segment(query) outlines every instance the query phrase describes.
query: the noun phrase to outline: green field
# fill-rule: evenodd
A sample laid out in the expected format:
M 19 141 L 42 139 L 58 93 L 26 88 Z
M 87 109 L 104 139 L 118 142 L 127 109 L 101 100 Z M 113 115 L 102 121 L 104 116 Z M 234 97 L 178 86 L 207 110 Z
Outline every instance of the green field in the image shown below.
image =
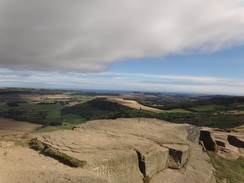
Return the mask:
M 29 108 L 33 108 L 31 107 L 36 106 L 36 104 L 22 103 L 18 103 L 18 106 L 9 106 L 6 104 L 4 104 L 0 105 L 0 109 L 1 111 L 13 109 L 18 109 Z
M 192 112 L 182 109 L 171 109 L 171 110 L 157 111 L 153 111 L 156 113 L 190 113 Z
M 190 109 L 197 112 L 205 112 L 214 111 L 218 109 L 224 108 L 226 106 L 218 105 L 205 105 L 203 106 L 199 106 L 191 108 Z
M 61 124 L 61 121 L 60 112 L 63 107 L 62 105 L 58 104 L 41 104 L 43 105 L 38 104 L 20 103 L 19 102 L 18 106 L 8 106 L 7 104 L 1 105 L 0 106 L 0 117 L 10 118 L 21 121 L 29 121 L 35 123 L 46 125 L 56 125 Z
M 36 131 L 37 133 L 42 132 L 48 132 L 60 130 L 69 130 L 73 129 L 74 126 L 78 125 L 87 121 L 86 119 L 80 117 L 80 116 L 73 114 L 67 114 L 69 115 L 64 115 L 62 116 L 63 120 L 63 124 L 58 126 L 48 126 L 40 129 Z

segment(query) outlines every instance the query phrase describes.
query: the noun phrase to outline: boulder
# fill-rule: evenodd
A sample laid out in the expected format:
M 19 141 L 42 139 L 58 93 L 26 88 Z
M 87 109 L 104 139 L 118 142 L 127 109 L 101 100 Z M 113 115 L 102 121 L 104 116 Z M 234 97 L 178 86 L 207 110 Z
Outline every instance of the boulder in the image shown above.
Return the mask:
M 180 169 L 187 163 L 189 156 L 189 151 L 190 153 L 189 146 L 187 145 L 171 144 L 169 145 L 164 145 L 169 149 L 169 153 L 168 166 L 170 168 L 176 169 Z
M 156 146 L 155 146 L 151 148 L 149 147 L 143 147 L 145 148 L 138 150 L 137 148 L 138 159 L 139 163 L 139 167 L 141 172 L 144 176 L 148 176 L 150 177 L 159 172 L 167 168 L 168 162 L 169 153 L 169 149 L 164 147 Z

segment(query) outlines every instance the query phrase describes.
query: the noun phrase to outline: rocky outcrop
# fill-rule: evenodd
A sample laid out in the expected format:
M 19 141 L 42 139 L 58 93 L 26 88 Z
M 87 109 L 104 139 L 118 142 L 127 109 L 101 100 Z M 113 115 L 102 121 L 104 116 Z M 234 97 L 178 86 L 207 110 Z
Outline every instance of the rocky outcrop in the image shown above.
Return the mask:
M 170 168 L 177 169 L 181 169 L 187 162 L 190 155 L 190 150 L 189 145 L 183 145 L 173 144 L 169 144 L 171 145 L 166 145 L 169 150 L 169 156 L 168 167 Z
M 202 128 L 200 132 L 200 139 L 199 137 L 200 142 L 202 145 L 204 149 L 211 151 L 217 151 L 217 145 L 213 134 L 213 130 L 210 128 L 205 128 L 207 127 L 203 128 Z
M 244 141 L 240 138 L 238 136 L 232 135 L 228 135 L 227 141 L 228 139 L 229 144 L 239 148 L 244 148 Z
M 139 167 L 140 170 L 143 175 L 150 177 L 166 168 L 168 164 L 169 153 L 169 149 L 167 148 L 162 147 L 158 146 L 156 146 L 152 148 L 145 148 L 144 146 L 144 149 L 137 150 L 138 159 Z
M 226 158 L 230 158 L 235 159 L 239 158 L 240 156 L 244 157 L 244 133 L 232 130 L 216 130 L 212 132 L 216 143 L 218 147 L 218 153 L 222 156 Z
M 202 152 L 202 148 L 200 147 L 199 149 L 199 145 L 195 144 L 190 144 L 190 155 L 188 160 L 182 169 L 176 170 L 178 169 L 174 169 L 168 168 L 152 177 L 150 183 L 202 183 L 213 183 L 215 182 L 215 178 L 213 172 L 213 171 L 209 163 L 210 160 L 207 154 Z
M 72 131 L 60 131 L 48 133 L 36 134 L 37 140 L 41 142 L 44 147 L 51 149 L 79 161 L 84 162 L 79 171 L 87 171 L 96 177 L 109 183 L 146 183 L 144 182 L 160 183 L 164 182 L 171 183 L 190 182 L 201 183 L 203 182 L 214 183 L 213 169 L 206 154 L 198 143 L 198 139 L 200 135 L 200 130 L 193 126 L 186 124 L 174 124 L 154 119 L 122 119 L 114 120 L 101 120 L 91 121 L 78 126 Z
M 113 183 L 118 182 L 124 183 L 133 182 L 137 183 L 136 182 L 140 183 L 143 178 L 143 174 L 139 171 L 138 160 L 137 154 L 136 151 L 130 150 L 120 150 L 114 149 L 116 150 L 107 149 L 109 150 L 101 150 L 95 153 L 100 153 L 103 155 L 102 159 L 93 158 L 96 160 L 94 162 L 94 160 L 87 162 L 87 165 L 83 168 L 93 173 L 97 176 L 95 177 L 99 177 L 103 178 L 109 182 Z
M 0 182 L 3 183 L 64 183 L 110 183 L 106 180 L 95 176 L 90 172 L 83 169 L 75 168 L 70 167 L 65 165 L 50 157 L 42 155 L 36 151 L 29 148 L 15 145 L 11 147 L 0 147 Z

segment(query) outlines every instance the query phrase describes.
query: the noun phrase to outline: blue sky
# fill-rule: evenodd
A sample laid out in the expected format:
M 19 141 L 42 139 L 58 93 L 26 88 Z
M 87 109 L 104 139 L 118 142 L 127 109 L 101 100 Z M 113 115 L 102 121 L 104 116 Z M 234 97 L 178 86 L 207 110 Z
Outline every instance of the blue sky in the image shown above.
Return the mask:
M 235 47 L 212 53 L 199 54 L 173 55 L 167 56 L 163 59 L 150 59 L 134 60 L 136 61 L 131 60 L 122 62 L 114 63 L 109 68 L 115 72 L 124 73 L 128 72 L 135 73 L 155 74 L 172 75 L 183 75 L 200 76 L 223 77 L 240 78 L 244 78 L 244 74 L 243 70 L 244 66 L 244 46 Z
M 109 0 L 97 1 L 93 0 L 85 1 L 51 0 L 21 0 L 21 7 L 19 0 L 3 0 L 0 5 L 0 87 L 19 87 L 42 88 L 123 90 L 169 92 L 178 92 L 214 94 L 244 95 L 244 3 L 240 0 L 218 0 L 214 1 L 206 0 L 174 0 L 170 1 L 162 0 L 149 1 L 145 0 L 136 0 L 128 2 Z

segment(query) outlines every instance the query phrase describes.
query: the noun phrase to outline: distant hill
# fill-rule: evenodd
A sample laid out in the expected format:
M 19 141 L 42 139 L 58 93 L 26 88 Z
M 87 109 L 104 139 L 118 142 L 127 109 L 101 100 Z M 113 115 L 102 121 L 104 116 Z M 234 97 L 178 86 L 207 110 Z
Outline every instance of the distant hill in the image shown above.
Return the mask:
M 72 128 L 71 124 L 77 124 L 88 120 L 97 119 L 135 118 L 143 117 L 148 118 L 155 118 L 175 123 L 186 123 L 201 126 L 206 126 L 220 128 L 233 128 L 244 124 L 244 97 L 240 97 L 216 96 L 216 98 L 211 98 L 215 96 L 191 95 L 169 95 L 158 93 L 153 93 L 149 92 L 143 93 L 139 92 L 119 94 L 117 93 L 102 93 L 90 92 L 70 91 L 56 90 L 34 89 L 22 89 L 7 88 L 3 89 L 0 89 L 0 98 L 1 102 L 0 107 L 0 117 L 41 124 L 45 126 L 68 126 Z M 120 104 L 109 101 L 104 98 L 96 98 L 96 96 L 103 96 L 111 99 L 112 98 L 117 97 L 123 99 L 128 99 L 136 101 L 143 105 L 160 109 L 162 111 L 151 111 L 134 109 Z
M 143 110 L 134 109 L 114 102 L 108 101 L 104 98 L 99 98 L 89 101 L 85 103 L 63 108 L 61 112 L 62 115 L 73 114 L 77 115 L 88 120 L 97 119 L 105 119 L 128 118 L 137 118 L 142 117 L 151 118 L 155 118 L 175 123 L 186 123 L 195 125 L 200 126 L 206 126 L 220 128 L 230 128 L 242 125 L 244 124 L 244 115 L 242 103 L 244 98 L 237 97 L 232 98 L 224 98 L 210 99 L 201 101 L 191 102 L 187 102 L 169 105 L 165 107 L 165 111 L 159 112 L 155 112 Z M 182 112 L 178 109 L 186 109 L 192 112 Z M 240 113 L 230 112 L 234 109 Z
M 148 112 L 150 111 L 145 111 L 141 112 L 140 110 L 134 109 L 131 108 L 114 102 L 108 101 L 107 99 L 103 98 L 98 98 L 93 100 L 92 100 L 82 104 L 78 104 L 70 107 L 63 108 L 61 112 L 63 114 L 61 115 L 71 114 L 75 114 L 80 116 L 89 120 L 94 119 L 113 119 L 125 117 L 124 118 L 136 117 L 140 117 L 141 115 L 145 117 L 151 117 L 154 113 Z
M 191 110 L 191 108 L 199 106 L 213 105 L 217 105 L 222 106 L 222 109 L 244 109 L 244 97 L 222 97 L 220 98 L 215 98 L 202 100 L 196 101 L 188 101 L 179 103 L 169 104 L 162 107 L 160 108 L 163 109 L 172 109 L 179 108 Z

